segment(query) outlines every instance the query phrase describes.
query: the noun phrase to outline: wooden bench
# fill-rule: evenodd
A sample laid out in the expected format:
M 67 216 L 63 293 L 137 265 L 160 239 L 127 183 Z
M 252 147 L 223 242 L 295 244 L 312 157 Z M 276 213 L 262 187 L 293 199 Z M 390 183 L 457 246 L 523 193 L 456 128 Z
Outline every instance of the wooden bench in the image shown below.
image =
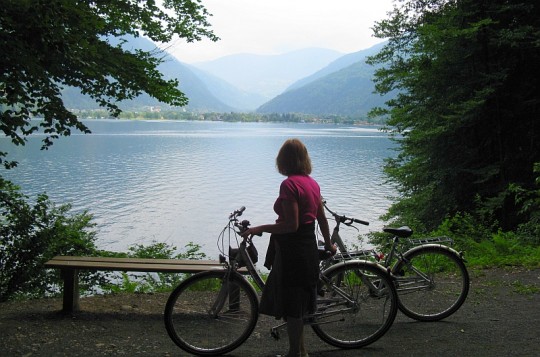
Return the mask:
M 97 257 L 60 256 L 56 256 L 44 264 L 46 268 L 60 268 L 64 286 L 63 293 L 63 306 L 62 311 L 66 313 L 72 313 L 80 309 L 79 302 L 79 287 L 78 274 L 79 270 L 123 271 L 150 272 L 179 273 L 194 273 L 217 269 L 223 269 L 223 265 L 219 261 L 209 260 L 188 260 L 166 259 L 121 258 Z

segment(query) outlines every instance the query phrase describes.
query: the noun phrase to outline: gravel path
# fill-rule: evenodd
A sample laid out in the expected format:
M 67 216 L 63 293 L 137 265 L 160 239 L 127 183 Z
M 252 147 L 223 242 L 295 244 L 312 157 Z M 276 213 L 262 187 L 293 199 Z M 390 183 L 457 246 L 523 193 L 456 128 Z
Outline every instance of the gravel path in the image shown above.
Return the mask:
M 322 342 L 307 328 L 307 338 L 311 357 L 376 356 L 540 356 L 540 269 L 491 269 L 471 272 L 471 290 L 467 301 L 457 313 L 441 322 L 425 323 L 410 320 L 400 313 L 391 329 L 383 338 L 371 345 L 357 350 L 339 350 Z M 175 346 L 166 333 L 162 319 L 162 312 L 167 296 L 163 294 L 124 294 L 113 296 L 103 296 L 81 299 L 82 312 L 72 316 L 64 316 L 57 311 L 61 308 L 61 299 L 47 299 L 0 304 L 0 356 L 185 356 L 186 354 Z M 228 356 L 267 357 L 286 352 L 287 348 L 286 336 L 277 342 L 269 336 L 268 326 L 275 322 L 262 316 L 255 331 L 245 344 Z

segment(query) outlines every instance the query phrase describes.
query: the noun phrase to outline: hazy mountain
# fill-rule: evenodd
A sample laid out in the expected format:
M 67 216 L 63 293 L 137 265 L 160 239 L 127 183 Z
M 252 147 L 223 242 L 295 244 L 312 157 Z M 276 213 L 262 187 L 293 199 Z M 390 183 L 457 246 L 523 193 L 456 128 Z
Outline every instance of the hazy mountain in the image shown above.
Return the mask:
M 238 88 L 250 93 L 256 93 L 268 100 L 281 93 L 292 83 L 316 72 L 343 55 L 337 51 L 317 48 L 310 48 L 277 55 L 267 55 L 239 54 L 222 57 L 212 61 L 194 63 L 193 66 L 218 77 Z
M 159 65 L 158 69 L 162 72 L 165 78 L 179 78 L 179 89 L 190 99 L 186 109 L 187 110 L 210 111 L 223 112 L 228 112 L 238 110 L 231 105 L 229 105 L 219 98 L 215 96 L 207 83 L 198 75 L 193 72 L 188 65 L 181 63 L 173 57 L 169 56 L 167 61 Z M 216 78 L 214 85 L 215 87 L 219 81 Z M 233 93 L 233 88 L 229 90 Z
M 374 84 L 372 80 L 375 69 L 371 66 L 365 63 L 366 54 L 371 52 L 372 48 L 352 55 L 347 55 L 345 60 L 353 58 L 361 52 L 362 59 L 344 68 L 332 73 L 324 75 L 329 70 L 328 67 L 292 86 L 290 90 L 274 98 L 257 109 L 258 113 L 288 113 L 293 112 L 319 115 L 324 114 L 359 116 L 365 116 L 370 109 L 377 106 L 383 106 L 385 102 L 395 94 L 383 96 L 374 93 Z M 308 83 L 299 87 L 300 82 Z
M 294 112 L 314 114 L 363 115 L 374 106 L 382 105 L 386 99 L 372 93 L 374 88 L 372 80 L 374 69 L 364 63 L 365 57 L 376 53 L 383 44 L 365 50 L 343 56 L 337 51 L 311 48 L 280 55 L 265 56 L 245 54 L 228 56 L 212 61 L 190 65 L 183 63 L 165 52 L 158 55 L 165 55 L 165 62 L 160 65 L 159 69 L 166 79 L 178 78 L 180 90 L 184 92 L 189 99 L 189 103 L 185 110 L 223 112 L 256 110 L 262 113 L 281 113 Z M 77 109 L 97 109 L 98 105 L 89 97 L 81 95 L 77 88 L 66 88 L 63 92 L 63 97 L 66 107 Z M 169 107 L 144 94 L 135 99 L 120 103 L 120 107 L 125 110 L 138 110 L 148 106 L 160 106 L 163 110 Z M 127 49 L 142 49 L 146 51 L 157 51 L 156 45 L 145 37 L 131 38 L 123 46 Z
M 241 90 L 220 78 L 188 64 L 188 68 L 200 79 L 201 79 L 211 93 L 217 98 L 229 106 L 241 111 L 253 111 L 268 100 L 261 95 Z
M 192 69 L 187 65 L 182 63 L 172 56 L 169 55 L 165 57 L 164 63 L 160 64 L 158 68 L 162 73 L 166 79 L 178 78 L 179 82 L 179 88 L 189 99 L 189 103 L 185 108 L 186 110 L 197 111 L 205 111 L 228 112 L 244 108 L 241 107 L 235 108 L 234 104 L 241 103 L 241 99 L 244 94 L 238 90 L 214 77 L 211 86 L 216 92 L 218 87 L 228 87 L 228 95 L 223 95 L 224 98 L 236 98 L 230 101 L 231 105 L 218 98 L 210 89 L 209 83 L 207 83 L 202 79 L 203 75 L 200 72 L 197 76 Z M 84 109 L 95 109 L 99 108 L 98 104 L 89 97 L 81 94 L 77 88 L 65 88 L 62 93 L 62 97 L 67 108 Z M 169 107 L 146 94 L 143 94 L 135 99 L 126 101 L 119 103 L 120 108 L 127 110 L 139 110 L 146 106 L 159 106 L 165 109 Z M 130 50 L 135 49 L 141 49 L 147 51 L 152 51 L 157 49 L 154 43 L 146 38 L 140 37 L 136 38 L 130 37 L 123 47 Z M 113 38 L 109 40 L 114 44 L 118 43 L 117 39 Z M 164 52 L 162 55 L 168 55 Z

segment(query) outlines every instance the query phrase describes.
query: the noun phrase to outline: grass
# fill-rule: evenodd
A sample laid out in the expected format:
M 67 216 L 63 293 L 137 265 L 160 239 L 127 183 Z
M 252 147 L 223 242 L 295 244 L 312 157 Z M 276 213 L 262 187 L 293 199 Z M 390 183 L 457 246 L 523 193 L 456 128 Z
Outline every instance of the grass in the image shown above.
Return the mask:
M 524 295 L 532 295 L 537 293 L 540 292 L 540 288 L 539 287 L 532 284 L 525 284 L 520 281 L 517 280 L 511 283 L 513 290 L 513 291 L 519 294 Z

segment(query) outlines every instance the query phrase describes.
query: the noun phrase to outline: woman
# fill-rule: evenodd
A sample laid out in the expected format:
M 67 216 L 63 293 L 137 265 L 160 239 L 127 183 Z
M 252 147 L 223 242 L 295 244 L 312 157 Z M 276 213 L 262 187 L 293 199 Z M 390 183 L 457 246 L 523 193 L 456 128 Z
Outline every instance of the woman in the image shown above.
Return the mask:
M 274 205 L 274 210 L 278 216 L 276 223 L 252 227 L 244 232 L 244 236 L 260 235 L 264 232 L 272 233 L 265 264 L 271 271 L 261 298 L 260 312 L 278 318 L 286 318 L 289 340 L 289 356 L 308 356 L 305 347 L 303 333 L 303 315 L 315 311 L 316 295 L 316 286 L 319 274 L 318 250 L 315 233 L 315 220 L 317 220 L 325 242 L 325 248 L 335 254 L 336 249 L 331 243 L 328 222 L 326 218 L 320 192 L 320 188 L 316 181 L 309 176 L 312 170 L 310 157 L 304 144 L 299 139 L 289 139 L 282 146 L 276 159 L 276 165 L 279 172 L 288 177 L 281 183 L 279 195 Z

